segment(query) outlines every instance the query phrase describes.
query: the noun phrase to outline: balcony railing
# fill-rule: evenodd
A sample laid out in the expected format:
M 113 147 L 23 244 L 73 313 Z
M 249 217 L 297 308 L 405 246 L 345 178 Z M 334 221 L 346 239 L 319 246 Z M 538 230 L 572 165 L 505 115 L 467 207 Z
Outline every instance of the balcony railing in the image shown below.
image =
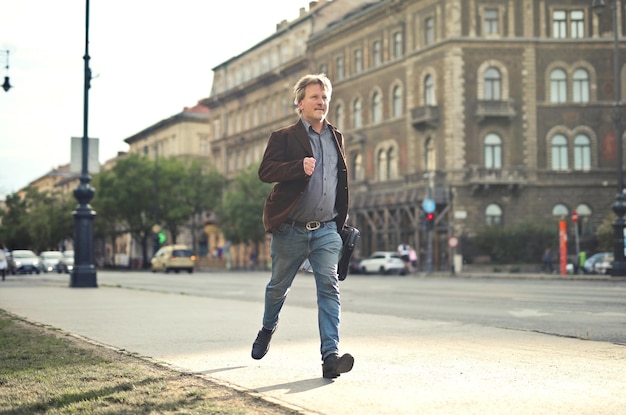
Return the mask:
M 416 107 L 411 110 L 411 121 L 414 128 L 427 127 L 436 127 L 439 123 L 439 108 L 436 106 L 425 106 L 421 107 Z
M 518 189 L 526 185 L 528 180 L 524 167 L 505 167 L 497 169 L 488 168 L 475 166 L 471 166 L 467 171 L 465 179 L 472 186 L 474 191 L 490 189 L 490 187 L 503 186 L 507 187 L 512 190 Z
M 476 116 L 478 119 L 480 121 L 486 118 L 492 117 L 496 117 L 513 118 L 516 114 L 514 106 L 513 100 L 509 99 L 510 100 L 479 100 L 477 103 Z

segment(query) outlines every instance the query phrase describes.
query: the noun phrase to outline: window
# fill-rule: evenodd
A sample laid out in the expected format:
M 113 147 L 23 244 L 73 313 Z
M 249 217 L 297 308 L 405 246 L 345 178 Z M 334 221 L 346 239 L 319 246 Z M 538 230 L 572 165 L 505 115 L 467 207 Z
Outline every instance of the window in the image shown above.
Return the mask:
M 553 38 L 567 38 L 567 23 L 566 12 L 562 10 L 558 10 L 553 12 Z
M 574 139 L 574 170 L 590 170 L 591 159 L 590 140 L 588 136 L 584 134 L 578 134 Z
M 434 143 L 433 139 L 430 137 L 425 140 L 424 146 L 424 159 L 425 165 L 424 167 L 425 171 L 432 172 L 436 170 L 436 163 Z
M 398 58 L 402 57 L 403 53 L 403 37 L 401 32 L 397 32 L 394 34 L 393 53 L 394 58 Z
M 570 12 L 570 30 L 571 28 L 570 37 L 573 38 L 584 38 L 584 12 L 581 10 L 574 10 Z
M 552 215 L 561 218 L 561 217 L 565 218 L 569 216 L 569 210 L 565 205 L 561 204 L 558 204 L 554 206 L 552 211 Z
M 424 24 L 424 41 L 425 45 L 431 45 L 433 44 L 435 40 L 434 34 L 434 19 L 433 17 L 429 17 L 425 19 Z
M 352 165 L 352 176 L 355 181 L 360 181 L 364 180 L 363 163 L 363 159 L 360 153 L 354 152 L 351 157 Z
M 336 60 L 337 79 L 339 80 L 343 79 L 345 74 L 344 61 L 343 57 L 338 57 Z
M 489 169 L 498 169 L 502 168 L 502 140 L 500 136 L 494 133 L 490 133 L 485 137 L 484 142 L 484 147 L 485 167 Z
M 589 102 L 589 75 L 586 69 L 579 68 L 574 71 L 573 78 L 573 101 L 577 103 L 585 103 Z
M 374 93 L 372 97 L 372 123 L 380 123 L 382 120 L 382 101 L 381 94 L 378 92 L 374 92 Z
M 499 23 L 499 11 L 496 9 L 485 9 L 483 17 L 483 34 L 488 35 L 499 34 L 499 29 L 498 25 Z
M 584 31 L 585 26 L 584 17 L 584 10 L 554 10 L 552 14 L 552 37 L 556 39 L 575 38 L 582 38 L 585 36 Z
M 321 64 L 320 67 L 319 73 L 326 74 L 328 73 L 328 68 L 327 64 Z
M 424 102 L 425 106 L 436 106 L 435 100 L 435 96 L 434 85 L 433 77 L 431 75 L 427 75 L 424 80 Z
M 344 112 L 343 107 L 341 104 L 337 104 L 335 108 L 335 120 L 337 127 L 339 130 L 343 130 L 345 125 L 345 116 Z
M 388 164 L 387 151 L 384 149 L 380 149 L 377 156 L 377 171 L 378 175 L 377 180 L 379 181 L 383 181 L 387 179 Z
M 382 64 L 382 55 L 381 42 L 376 40 L 373 44 L 373 66 L 378 66 Z
M 552 138 L 551 144 L 552 164 L 552 170 L 568 170 L 568 144 L 567 139 L 564 135 L 558 134 Z
M 394 118 L 401 117 L 403 112 L 402 93 L 402 88 L 399 86 L 395 86 L 392 93 L 392 115 Z
M 590 220 L 592 211 L 588 205 L 584 204 L 581 204 L 576 207 L 576 211 L 578 215 L 578 221 L 577 225 L 578 229 L 580 235 L 592 235 L 593 233 Z
M 354 65 L 355 73 L 360 73 L 363 69 L 363 56 L 362 51 L 363 50 L 359 49 L 354 52 Z
M 550 75 L 550 103 L 562 103 L 566 102 L 567 98 L 567 79 L 566 72 L 561 69 L 554 69 Z
M 502 211 L 501 207 L 496 204 L 491 204 L 487 206 L 485 212 L 486 226 L 498 226 L 502 225 Z
M 362 115 L 361 100 L 357 98 L 354 102 L 353 105 L 353 126 L 354 128 L 358 128 L 362 126 Z
M 484 78 L 484 99 L 487 100 L 497 101 L 501 100 L 501 75 L 498 69 L 494 67 L 490 67 L 485 71 Z

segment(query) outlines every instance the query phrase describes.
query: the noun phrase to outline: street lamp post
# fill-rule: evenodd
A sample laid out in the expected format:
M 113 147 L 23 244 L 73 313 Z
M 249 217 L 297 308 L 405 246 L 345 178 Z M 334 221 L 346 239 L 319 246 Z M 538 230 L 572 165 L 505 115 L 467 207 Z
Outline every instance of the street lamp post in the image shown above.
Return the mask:
M 617 144 L 617 175 L 618 191 L 611 209 L 618 215 L 613 224 L 614 234 L 614 259 L 611 276 L 626 276 L 625 242 L 626 236 L 624 233 L 626 208 L 623 191 L 624 187 L 623 172 L 623 139 L 621 89 L 621 82 L 619 58 L 619 33 L 617 0 L 613 0 L 613 27 L 614 39 L 613 62 L 614 91 L 615 99 L 613 111 L 613 116 L 614 126 Z M 604 0 L 593 0 L 592 7 L 596 13 L 601 13 L 606 7 Z
M 93 224 L 95 212 L 89 204 L 95 193 L 95 189 L 88 184 L 91 180 L 88 170 L 89 141 L 88 136 L 88 91 L 90 87 L 91 73 L 89 66 L 89 54 L 88 50 L 89 38 L 89 0 L 86 0 L 85 48 L 84 65 L 84 99 L 82 147 L 82 167 L 80 179 L 80 183 L 73 193 L 79 204 L 73 213 L 74 222 L 75 265 L 71 274 L 70 287 L 97 287 L 96 270 L 94 263 Z
M 6 63 L 5 67 L 6 73 L 2 87 L 6 93 L 7 92 L 8 92 L 11 87 L 9 78 L 8 74 L 9 66 L 9 50 L 5 50 L 1 52 L 7 53 L 6 54 Z

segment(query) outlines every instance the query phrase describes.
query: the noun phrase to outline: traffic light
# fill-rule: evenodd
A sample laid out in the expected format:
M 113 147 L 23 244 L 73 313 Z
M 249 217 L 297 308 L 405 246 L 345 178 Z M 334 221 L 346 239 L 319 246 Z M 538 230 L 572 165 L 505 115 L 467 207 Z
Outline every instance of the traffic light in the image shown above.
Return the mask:
M 426 216 L 426 230 L 430 231 L 434 229 L 435 217 L 435 213 L 433 212 L 428 212 L 430 213 L 426 213 L 425 218 Z
M 158 242 L 161 246 L 166 240 L 166 236 L 163 232 L 159 232 L 157 236 L 158 236 Z

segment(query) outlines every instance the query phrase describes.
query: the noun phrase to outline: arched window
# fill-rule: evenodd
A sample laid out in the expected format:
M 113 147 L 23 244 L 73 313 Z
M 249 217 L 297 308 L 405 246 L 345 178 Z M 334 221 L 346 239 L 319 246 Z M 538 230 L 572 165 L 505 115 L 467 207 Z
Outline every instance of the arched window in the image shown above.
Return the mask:
M 567 139 L 564 135 L 558 134 L 552 138 L 551 145 L 552 170 L 568 170 L 568 144 Z
M 357 98 L 354 102 L 353 105 L 353 127 L 356 128 L 360 128 L 362 125 L 362 117 L 361 100 Z
M 387 155 L 388 163 L 388 169 L 387 178 L 390 179 L 394 179 L 398 177 L 398 156 L 397 152 L 394 147 L 390 147 L 388 151 L 388 157 Z
M 500 71 L 494 67 L 490 67 L 485 71 L 484 76 L 484 99 L 489 100 L 498 101 L 502 99 L 501 92 L 501 84 L 502 80 Z
M 425 171 L 431 172 L 436 170 L 436 161 L 434 143 L 433 139 L 430 137 L 425 140 L 424 146 L 424 162 L 425 166 L 424 167 Z
M 569 214 L 569 210 L 565 205 L 561 204 L 558 204 L 553 207 L 552 214 L 553 216 L 557 217 L 557 219 L 563 218 L 567 218 Z
M 489 204 L 485 211 L 485 218 L 487 226 L 498 226 L 502 225 L 502 209 L 496 204 Z
M 335 120 L 337 127 L 339 130 L 343 130 L 345 125 L 345 116 L 342 104 L 338 104 L 335 108 Z
M 498 169 L 502 168 L 502 140 L 500 136 L 494 133 L 490 133 L 485 137 L 484 142 L 484 156 L 485 168 L 492 169 Z
M 573 102 L 578 103 L 585 103 L 589 102 L 589 75 L 586 69 L 579 68 L 574 71 L 573 76 L 573 86 L 572 84 L 573 92 Z
M 435 96 L 434 83 L 432 75 L 427 75 L 424 79 L 424 102 L 425 106 L 436 106 Z
M 372 97 L 372 122 L 375 123 L 380 123 L 382 120 L 382 101 L 381 94 L 378 92 L 374 92 L 373 96 Z
M 377 156 L 377 181 L 384 181 L 387 179 L 388 165 L 388 155 L 386 149 L 380 149 Z
M 362 161 L 363 159 L 361 154 L 357 152 L 354 152 L 351 158 L 352 162 L 352 172 L 353 180 L 357 181 L 361 181 L 364 180 L 363 163 Z
M 590 170 L 591 159 L 590 140 L 588 136 L 584 134 L 578 134 L 574 139 L 574 170 Z
M 363 53 L 361 49 L 357 49 L 354 53 L 354 67 L 355 73 L 360 73 L 363 69 Z
M 567 100 L 567 77 L 565 71 L 561 69 L 554 69 L 550 75 L 550 103 L 565 103 Z
M 402 96 L 402 89 L 400 86 L 396 86 L 393 90 L 392 101 L 392 116 L 395 118 L 402 116 L 403 109 Z

